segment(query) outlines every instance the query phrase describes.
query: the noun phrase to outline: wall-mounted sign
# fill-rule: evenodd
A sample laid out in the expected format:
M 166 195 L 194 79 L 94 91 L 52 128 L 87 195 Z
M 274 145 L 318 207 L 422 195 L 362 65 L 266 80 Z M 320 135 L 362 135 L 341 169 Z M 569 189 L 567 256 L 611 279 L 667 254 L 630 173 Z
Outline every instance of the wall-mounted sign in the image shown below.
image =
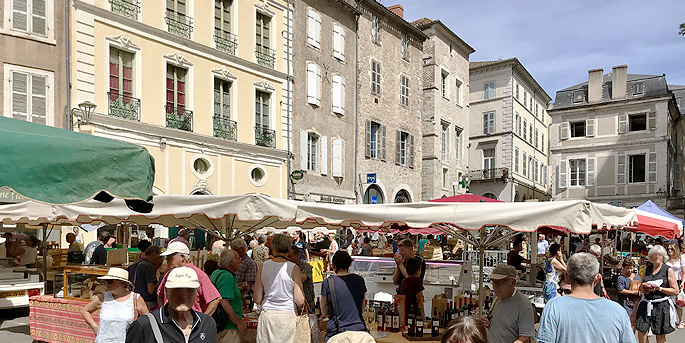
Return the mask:
M 345 203 L 345 199 L 343 198 L 332 196 L 322 195 L 320 199 L 320 201 L 326 203 L 343 204 Z
M 366 175 L 367 179 L 367 184 L 370 184 L 377 183 L 377 174 L 375 173 L 369 173 Z
M 304 174 L 301 170 L 294 170 L 293 172 L 292 170 L 291 176 L 293 180 L 300 180 L 303 178 Z

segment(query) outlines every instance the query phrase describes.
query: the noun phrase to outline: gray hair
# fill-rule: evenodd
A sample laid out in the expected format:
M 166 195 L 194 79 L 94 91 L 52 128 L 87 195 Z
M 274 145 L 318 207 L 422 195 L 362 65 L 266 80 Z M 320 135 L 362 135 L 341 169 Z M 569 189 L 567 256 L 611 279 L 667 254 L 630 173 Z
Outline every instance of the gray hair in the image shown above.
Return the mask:
M 595 244 L 592 244 L 589 249 L 591 253 L 597 256 L 600 256 L 602 253 L 602 249 L 599 245 Z
M 232 249 L 237 249 L 244 248 L 246 251 L 248 248 L 246 242 L 242 238 L 239 238 L 232 240 L 229 244 L 231 248 Z
M 599 273 L 599 262 L 596 257 L 589 253 L 576 253 L 569 258 L 567 265 L 567 272 L 572 285 L 585 286 L 593 284 L 595 276 Z
M 235 251 L 230 249 L 227 249 L 222 251 L 218 259 L 217 263 L 219 268 L 226 269 L 227 269 L 229 265 L 230 265 L 234 258 L 235 258 L 239 255 Z
M 258 243 L 261 244 L 265 243 L 267 241 L 266 236 L 262 235 L 258 235 L 257 238 Z
M 276 252 L 287 254 L 289 252 L 290 248 L 293 244 L 292 243 L 292 239 L 286 235 L 284 234 L 276 234 L 271 242 L 271 246 L 275 253 Z
M 661 245 L 654 245 L 649 251 L 647 256 L 648 260 L 651 260 L 652 256 L 656 254 L 660 254 L 664 257 L 664 261 L 667 261 L 669 258 L 666 249 Z

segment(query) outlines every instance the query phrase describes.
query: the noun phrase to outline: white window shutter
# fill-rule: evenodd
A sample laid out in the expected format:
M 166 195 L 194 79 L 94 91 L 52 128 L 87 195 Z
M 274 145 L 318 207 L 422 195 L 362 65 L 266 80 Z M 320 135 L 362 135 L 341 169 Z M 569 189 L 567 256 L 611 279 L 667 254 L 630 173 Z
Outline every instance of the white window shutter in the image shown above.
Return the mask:
M 647 116 L 648 120 L 648 126 L 650 130 L 655 130 L 657 126 L 657 123 L 656 112 L 648 112 Z
M 648 154 L 648 183 L 656 183 L 657 181 L 657 153 L 655 152 L 651 152 L 649 153 Z
M 616 184 L 625 184 L 626 182 L 626 155 L 621 154 L 616 156 L 616 173 L 617 177 L 616 180 Z
M 315 64 L 316 76 L 315 84 L 316 86 L 316 105 L 320 107 L 321 97 L 321 70 L 319 66 Z
M 586 182 L 587 186 L 595 186 L 595 158 L 587 158 L 586 163 L 587 170 L 586 178 Z
M 341 138 L 332 140 L 333 155 L 332 176 L 335 177 L 344 177 L 344 168 L 343 170 L 344 162 L 344 142 Z
M 48 89 L 47 81 L 47 77 L 38 75 L 32 75 L 31 78 L 31 122 L 43 124 L 47 124 L 47 87 Z
M 624 133 L 628 131 L 628 115 L 624 115 L 626 114 L 622 115 L 619 115 L 619 119 L 618 130 L 619 133 Z
M 560 163 L 559 168 L 559 178 L 558 185 L 560 189 L 564 189 L 567 188 L 568 182 L 568 161 L 563 159 Z
M 336 24 L 334 25 L 333 40 L 333 54 L 334 58 L 344 61 L 345 55 L 344 50 L 345 44 L 344 39 L 345 41 L 344 31 L 342 27 Z
M 586 122 L 586 137 L 594 137 L 595 133 L 595 119 L 587 119 Z
M 342 106 L 340 102 L 341 82 L 341 77 L 338 75 L 333 75 L 332 80 L 332 109 L 334 113 L 342 114 Z
M 32 33 L 43 36 L 47 36 L 46 8 L 47 4 L 47 0 L 32 0 L 32 12 L 31 21 Z
M 308 133 L 304 130 L 300 130 L 300 169 L 302 170 L 306 170 L 308 166 Z
M 344 60 L 345 58 L 345 33 L 342 27 L 339 27 L 339 36 L 340 34 L 339 43 L 339 52 L 341 56 L 341 60 Z
M 383 161 L 387 161 L 386 156 L 386 127 L 387 126 L 384 125 L 380 126 L 380 140 L 378 143 L 378 145 L 380 149 L 380 159 Z
M 314 38 L 316 43 L 316 47 L 320 47 L 321 35 L 321 18 L 319 13 L 318 12 L 314 12 L 315 26 L 315 30 L 314 34 L 315 34 Z
M 11 80 L 12 88 L 12 95 L 11 99 L 12 105 L 12 114 L 13 118 L 23 120 L 29 120 L 29 90 L 28 92 L 29 84 L 29 75 L 17 72 L 12 72 Z
M 314 11 L 310 9 L 309 11 L 308 9 L 307 26 L 307 43 L 311 45 L 316 46 L 316 41 L 314 37 L 315 27 L 315 20 L 313 16 Z
M 343 77 L 340 77 L 340 86 L 339 99 L 341 111 L 340 114 L 344 115 L 345 113 L 345 81 Z
M 12 0 L 12 28 L 16 30 L 24 31 L 28 31 L 28 0 Z
M 308 103 L 318 106 L 316 93 L 317 89 L 316 82 L 317 80 L 316 65 L 312 63 L 307 65 L 307 99 Z
M 568 122 L 562 122 L 560 125 L 560 139 L 563 140 L 564 140 L 568 139 L 570 135 L 569 124 Z
M 320 149 L 321 153 L 320 166 L 321 174 L 323 175 L 327 175 L 328 173 L 328 161 L 327 157 L 328 151 L 327 152 L 328 147 L 327 143 L 328 141 L 327 136 L 322 136 L 320 140 L 321 144 Z

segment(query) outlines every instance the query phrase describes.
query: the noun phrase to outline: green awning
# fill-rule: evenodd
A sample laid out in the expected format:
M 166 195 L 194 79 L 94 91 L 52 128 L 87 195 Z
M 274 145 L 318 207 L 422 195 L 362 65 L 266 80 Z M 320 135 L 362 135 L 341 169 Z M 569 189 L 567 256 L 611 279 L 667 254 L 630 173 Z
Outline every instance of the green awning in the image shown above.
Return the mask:
M 151 201 L 154 178 L 154 159 L 145 148 L 137 145 L 5 117 L 0 115 L 0 187 L 5 186 L 27 198 L 42 202 L 57 204 L 71 204 L 91 199 L 102 191 L 118 198 Z

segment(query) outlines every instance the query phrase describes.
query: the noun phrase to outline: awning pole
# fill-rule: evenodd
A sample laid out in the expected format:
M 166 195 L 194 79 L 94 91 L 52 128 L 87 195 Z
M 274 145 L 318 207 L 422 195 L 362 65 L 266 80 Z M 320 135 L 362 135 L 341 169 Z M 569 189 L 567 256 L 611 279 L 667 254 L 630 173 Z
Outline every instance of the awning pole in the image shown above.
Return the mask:
M 479 287 L 477 292 L 478 296 L 478 315 L 482 316 L 483 307 L 482 302 L 483 292 L 482 292 L 484 280 L 484 257 L 485 247 L 484 236 L 486 232 L 486 228 L 482 227 L 480 231 L 479 244 Z
M 47 227 L 48 223 L 44 223 L 43 225 L 42 223 L 43 229 L 43 243 L 42 241 L 43 249 L 43 274 L 44 280 L 43 278 L 44 286 L 44 292 L 47 291 L 48 287 L 47 280 Z

